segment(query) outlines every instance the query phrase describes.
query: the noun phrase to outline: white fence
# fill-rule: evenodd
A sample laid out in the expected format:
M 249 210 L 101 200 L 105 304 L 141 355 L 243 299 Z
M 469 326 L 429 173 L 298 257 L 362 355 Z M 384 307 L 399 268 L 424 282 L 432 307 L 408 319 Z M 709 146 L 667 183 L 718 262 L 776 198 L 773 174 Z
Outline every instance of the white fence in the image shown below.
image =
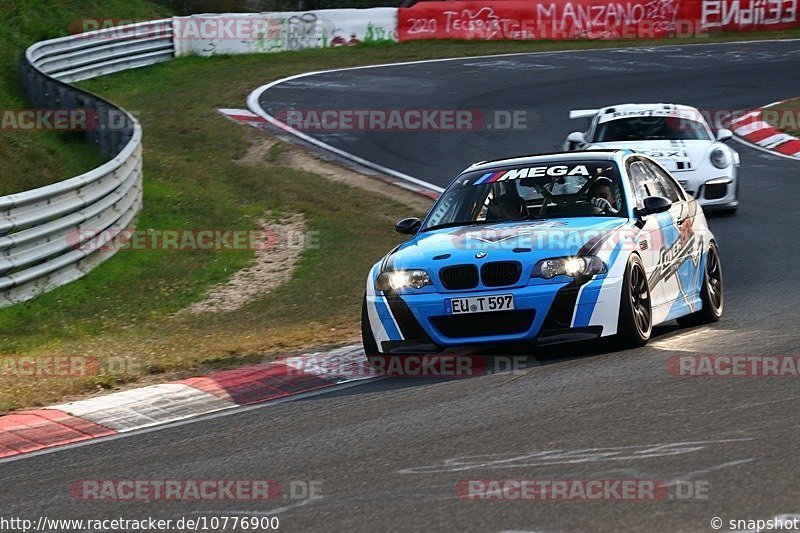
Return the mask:
M 207 14 L 173 18 L 176 38 L 176 56 L 260 53 L 344 46 L 362 43 L 397 42 L 397 8 L 371 8 L 367 9 L 334 9 L 299 12 L 250 13 L 230 14 Z
M 0 197 L 0 306 L 22 301 L 80 277 L 112 254 L 104 245 L 110 234 L 131 226 L 142 204 L 142 132 L 140 124 L 130 113 L 98 96 L 72 86 L 67 83 L 167 60 L 174 56 L 172 20 L 161 20 L 126 27 L 126 31 L 110 29 L 41 42 L 29 47 L 21 61 L 20 74 L 32 108 L 81 111 L 96 117 L 92 128 L 85 131 L 86 140 L 111 159 L 107 163 L 85 174 L 42 188 Z

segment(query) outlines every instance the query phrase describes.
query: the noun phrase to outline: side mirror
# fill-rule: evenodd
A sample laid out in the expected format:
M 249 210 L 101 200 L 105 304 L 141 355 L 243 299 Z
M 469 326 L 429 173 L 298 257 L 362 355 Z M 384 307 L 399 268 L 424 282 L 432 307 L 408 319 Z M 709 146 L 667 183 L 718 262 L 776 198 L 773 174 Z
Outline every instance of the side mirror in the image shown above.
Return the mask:
M 421 220 L 417 218 L 405 218 L 396 223 L 395 229 L 398 233 L 411 235 L 416 234 L 421 226 Z
M 733 137 L 733 133 L 728 129 L 718 129 L 716 137 L 717 141 L 723 142 L 729 140 Z
M 576 145 L 585 144 L 585 136 L 583 132 L 573 132 L 568 135 L 567 139 L 570 149 Z
M 651 196 L 644 199 L 642 208 L 636 210 L 639 217 L 662 213 L 668 211 L 672 205 L 672 201 L 667 198 L 659 196 Z

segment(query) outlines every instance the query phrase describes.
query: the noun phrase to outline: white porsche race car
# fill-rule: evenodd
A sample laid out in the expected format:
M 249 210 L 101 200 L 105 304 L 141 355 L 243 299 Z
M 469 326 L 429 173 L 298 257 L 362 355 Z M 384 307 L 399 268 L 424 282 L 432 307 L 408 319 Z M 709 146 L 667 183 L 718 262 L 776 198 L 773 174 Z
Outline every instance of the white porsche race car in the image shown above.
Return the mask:
M 591 123 L 587 132 L 572 132 L 564 143 L 564 151 L 596 149 L 630 149 L 654 158 L 673 174 L 688 193 L 696 198 L 707 212 L 735 213 L 738 207 L 738 168 L 740 161 L 738 153 L 724 143 L 733 136 L 728 129 L 719 129 L 715 135 L 698 109 L 689 106 L 670 104 L 624 104 L 598 109 L 576 110 L 570 111 L 570 119 L 591 118 Z

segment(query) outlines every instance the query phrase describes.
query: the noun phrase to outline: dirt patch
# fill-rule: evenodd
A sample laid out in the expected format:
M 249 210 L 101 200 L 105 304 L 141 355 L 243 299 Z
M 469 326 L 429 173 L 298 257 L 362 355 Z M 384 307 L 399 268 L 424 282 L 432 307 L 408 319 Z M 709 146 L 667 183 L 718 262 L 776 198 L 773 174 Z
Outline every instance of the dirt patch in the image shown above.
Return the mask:
M 254 261 L 252 265 L 233 274 L 228 282 L 211 288 L 202 301 L 197 302 L 180 312 L 196 315 L 208 313 L 230 312 L 241 308 L 257 298 L 274 290 L 291 279 L 292 274 L 303 251 L 302 240 L 292 237 L 305 234 L 305 222 L 302 215 L 291 215 L 278 222 L 269 222 L 263 219 L 257 221 L 258 228 L 267 236 L 266 240 L 274 243 L 256 251 Z M 264 132 L 247 135 L 251 144 L 244 156 L 237 161 L 242 164 L 266 168 L 279 165 L 317 174 L 334 181 L 392 198 L 416 210 L 428 210 L 432 202 L 422 196 L 374 178 L 320 159 L 302 148 L 284 142 L 277 137 Z
M 258 228 L 276 244 L 256 251 L 254 262 L 251 266 L 236 272 L 227 283 L 211 288 L 202 301 L 194 303 L 181 313 L 197 314 L 236 311 L 255 299 L 274 290 L 290 280 L 296 265 L 303 251 L 302 240 L 292 237 L 305 234 L 305 222 L 302 215 L 291 215 L 278 222 L 269 222 L 263 219 L 257 221 Z M 251 144 L 244 156 L 237 161 L 242 164 L 267 168 L 271 166 L 286 166 L 294 169 L 313 173 L 334 181 L 392 198 L 416 210 L 424 211 L 430 208 L 431 200 L 404 189 L 323 160 L 300 147 L 284 142 L 277 137 L 264 132 L 247 135 Z
M 321 159 L 301 147 L 283 142 L 280 138 L 263 131 L 251 133 L 248 137 L 251 143 L 247 152 L 238 162 L 243 164 L 262 167 L 272 165 L 286 166 L 299 170 L 316 174 L 331 180 L 367 191 L 383 195 L 410 207 L 416 211 L 427 212 L 434 201 L 421 195 L 372 177 Z
M 240 309 L 252 301 L 270 292 L 290 280 L 304 248 L 305 239 L 297 237 L 305 235 L 306 224 L 302 215 L 290 215 L 278 222 L 269 222 L 263 219 L 258 220 L 257 224 L 264 236 L 263 245 L 256 250 L 253 264 L 234 273 L 227 283 L 212 287 L 202 300 L 191 305 L 184 311 L 193 314 L 199 314 L 215 312 L 228 312 Z

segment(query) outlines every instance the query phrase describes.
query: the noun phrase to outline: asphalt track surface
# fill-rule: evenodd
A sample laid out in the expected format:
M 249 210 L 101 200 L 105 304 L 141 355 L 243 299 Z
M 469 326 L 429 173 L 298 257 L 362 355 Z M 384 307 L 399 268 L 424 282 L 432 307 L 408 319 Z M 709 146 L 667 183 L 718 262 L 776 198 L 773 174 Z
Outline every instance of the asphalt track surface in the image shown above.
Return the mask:
M 800 164 L 737 145 L 743 158 L 740 214 L 709 220 L 721 246 L 726 285 L 726 316 L 715 326 L 692 329 L 662 326 L 644 349 L 614 352 L 590 346 L 563 346 L 538 354 L 531 366 L 520 372 L 454 380 L 386 379 L 331 393 L 0 464 L 2 516 L 66 518 L 162 517 L 278 514 L 285 530 L 666 531 L 711 531 L 711 517 L 729 519 L 767 519 L 780 514 L 800 513 L 800 464 L 798 460 L 800 383 L 796 377 L 675 378 L 666 371 L 669 356 L 689 354 L 800 354 L 799 250 L 795 233 L 800 225 Z M 567 121 L 567 110 L 630 101 L 676 101 L 704 108 L 747 108 L 800 94 L 800 42 L 758 43 L 520 55 L 368 69 L 318 75 L 275 87 L 263 96 L 265 108 L 377 108 L 532 109 L 542 120 L 525 132 L 351 133 L 325 136 L 325 141 L 375 162 L 442 185 L 465 165 L 475 160 L 557 149 L 565 134 L 579 128 Z M 69 498 L 68 483 L 81 479 L 203 479 L 256 478 L 322 481 L 323 499 L 273 502 L 81 502 Z M 454 490 L 457 481 L 475 479 L 567 479 L 656 479 L 677 485 L 681 479 L 708 488 L 707 499 L 645 501 L 487 502 L 458 500 Z

